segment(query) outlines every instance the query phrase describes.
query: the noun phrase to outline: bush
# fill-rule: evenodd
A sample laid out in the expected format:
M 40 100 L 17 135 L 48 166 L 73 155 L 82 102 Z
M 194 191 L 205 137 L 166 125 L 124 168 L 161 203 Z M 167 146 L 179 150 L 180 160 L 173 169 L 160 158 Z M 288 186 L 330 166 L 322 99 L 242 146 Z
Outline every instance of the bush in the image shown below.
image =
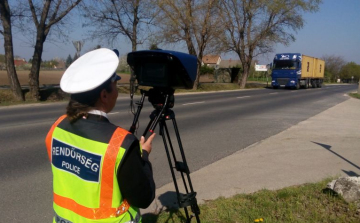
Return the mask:
M 211 67 L 206 66 L 202 66 L 200 69 L 200 75 L 204 75 L 208 74 L 213 75 L 214 73 L 214 71 L 215 69 Z

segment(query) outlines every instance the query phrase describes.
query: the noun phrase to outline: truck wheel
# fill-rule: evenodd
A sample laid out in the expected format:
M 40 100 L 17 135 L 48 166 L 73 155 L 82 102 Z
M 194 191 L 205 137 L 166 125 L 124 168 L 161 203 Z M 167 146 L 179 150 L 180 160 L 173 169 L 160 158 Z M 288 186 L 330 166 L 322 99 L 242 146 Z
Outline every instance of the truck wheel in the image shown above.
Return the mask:
M 300 83 L 298 82 L 297 81 L 296 90 L 299 90 L 300 88 Z
M 318 84 L 318 88 L 321 88 L 322 87 L 322 83 L 320 81 Z
M 311 84 L 312 88 L 316 88 L 316 82 L 315 81 L 311 81 Z
M 319 88 L 320 87 L 320 83 L 317 79 L 315 83 L 316 88 Z
M 309 85 L 307 84 L 309 84 L 306 80 L 304 87 L 306 89 L 308 89 Z

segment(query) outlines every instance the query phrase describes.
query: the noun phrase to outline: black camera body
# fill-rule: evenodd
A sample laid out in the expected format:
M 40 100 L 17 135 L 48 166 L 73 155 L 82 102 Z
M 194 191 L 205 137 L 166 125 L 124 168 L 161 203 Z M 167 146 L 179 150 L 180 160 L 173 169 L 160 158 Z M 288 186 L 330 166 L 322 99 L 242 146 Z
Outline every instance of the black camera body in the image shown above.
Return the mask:
M 181 88 L 192 89 L 197 73 L 197 59 L 195 56 L 184 53 L 174 51 L 162 50 L 144 50 L 142 51 L 137 51 L 129 53 L 127 57 L 127 61 L 136 76 L 139 85 L 164 88 Z

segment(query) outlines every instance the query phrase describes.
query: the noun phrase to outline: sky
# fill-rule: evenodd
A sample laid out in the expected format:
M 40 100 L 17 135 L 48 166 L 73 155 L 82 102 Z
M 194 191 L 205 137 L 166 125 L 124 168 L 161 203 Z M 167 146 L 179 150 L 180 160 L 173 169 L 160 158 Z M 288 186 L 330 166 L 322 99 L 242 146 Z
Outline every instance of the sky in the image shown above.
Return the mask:
M 360 65 L 360 0 L 323 0 L 323 1 L 318 12 L 304 15 L 305 22 L 304 27 L 295 34 L 296 40 L 288 46 L 278 45 L 274 48 L 277 50 L 273 53 L 299 53 L 320 58 L 326 55 L 341 56 L 346 62 L 354 62 Z M 261 59 L 262 63 L 267 61 L 271 62 L 273 55 Z
M 324 56 L 340 56 L 347 62 L 354 62 L 360 65 L 360 0 L 323 0 L 318 12 L 314 13 L 307 13 L 303 15 L 305 22 L 304 27 L 295 34 L 296 40 L 288 46 L 276 45 L 273 53 L 257 58 L 260 64 L 266 64 L 270 63 L 275 53 L 299 53 L 320 58 Z M 43 56 L 43 60 L 50 60 L 54 58 L 61 58 L 66 59 L 68 55 L 75 56 L 76 50 L 71 42 L 85 39 L 85 30 L 79 22 L 72 27 L 77 31 L 72 32 L 70 40 L 66 43 L 55 43 L 45 42 Z M 14 40 L 14 54 L 28 60 L 32 57 L 33 49 L 21 40 L 23 38 L 18 36 Z M 125 39 L 113 46 L 101 44 L 102 47 L 116 48 L 119 49 L 121 55 L 125 55 L 132 50 L 130 42 Z M 88 51 L 100 43 L 95 42 L 85 41 L 81 54 Z M 223 54 L 221 58 L 238 60 L 237 55 L 229 53 L 230 54 Z M 0 54 L 4 54 L 4 48 L 0 46 Z M 0 45 L 3 45 L 3 39 L 0 39 Z M 138 48 L 145 49 L 146 45 Z M 167 48 L 173 51 L 174 48 Z M 186 51 L 179 49 L 178 51 Z

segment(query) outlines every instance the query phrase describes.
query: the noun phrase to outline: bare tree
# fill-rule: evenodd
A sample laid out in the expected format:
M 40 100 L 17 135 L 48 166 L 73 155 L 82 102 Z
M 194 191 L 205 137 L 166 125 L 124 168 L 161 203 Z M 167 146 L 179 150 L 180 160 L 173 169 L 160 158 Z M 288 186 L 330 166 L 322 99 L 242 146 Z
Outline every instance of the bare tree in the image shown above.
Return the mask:
M 34 100 L 39 100 L 39 76 L 41 61 L 44 45 L 45 40 L 49 34 L 50 30 L 53 26 L 58 26 L 62 25 L 61 20 L 75 7 L 83 0 L 44 0 L 40 1 L 32 0 L 28 0 L 28 4 L 31 15 L 32 20 L 35 26 L 36 32 L 36 37 L 33 56 L 32 59 L 32 67 L 29 76 L 30 95 Z
M 100 1 L 96 0 L 91 0 L 84 8 L 83 15 L 87 20 L 84 25 L 90 27 L 95 27 L 90 32 L 90 38 L 93 39 L 105 40 L 109 43 L 113 43 L 118 40 L 119 36 L 124 36 L 132 43 L 132 51 L 136 51 L 138 44 L 143 44 L 146 39 L 145 33 L 148 34 L 148 29 L 152 22 L 155 15 L 154 11 L 154 7 L 150 4 L 150 0 L 104 0 Z
M 11 13 L 9 4 L 7 0 L 2 0 L 0 3 L 1 22 L 4 30 L 0 30 L 0 34 L 4 37 L 5 60 L 6 67 L 10 86 L 10 88 L 15 99 L 19 101 L 24 101 L 24 95 L 22 91 L 21 86 L 18 79 L 14 63 L 13 43 L 12 38 L 12 28 L 11 19 L 12 15 Z
M 189 54 L 197 56 L 198 64 L 198 72 L 193 89 L 197 89 L 199 82 L 199 73 L 203 56 L 205 51 L 208 47 L 208 44 L 214 39 L 214 35 L 218 33 L 219 22 L 218 19 L 218 9 L 217 5 L 219 1 L 215 0 L 156 0 L 157 4 L 161 10 L 161 13 L 157 20 L 161 30 L 161 34 L 165 42 L 170 43 L 185 43 Z
M 295 40 L 295 36 L 290 31 L 296 31 L 303 27 L 304 22 L 302 17 L 302 13 L 307 12 L 313 12 L 317 10 L 321 0 L 279 0 L 275 1 L 259 0 L 222 0 L 222 18 L 225 30 L 221 41 L 224 47 L 228 51 L 232 51 L 236 53 L 241 61 L 243 70 L 242 77 L 238 79 L 240 88 L 244 88 L 249 74 L 250 67 L 254 58 L 260 55 L 268 53 L 273 51 L 273 45 L 280 43 L 286 45 Z
M 329 75 L 330 81 L 335 82 L 336 80 L 336 79 L 340 78 L 340 72 L 342 68 L 346 63 L 342 56 L 328 55 L 326 55 L 321 58 L 325 61 L 325 70 L 328 75 Z

